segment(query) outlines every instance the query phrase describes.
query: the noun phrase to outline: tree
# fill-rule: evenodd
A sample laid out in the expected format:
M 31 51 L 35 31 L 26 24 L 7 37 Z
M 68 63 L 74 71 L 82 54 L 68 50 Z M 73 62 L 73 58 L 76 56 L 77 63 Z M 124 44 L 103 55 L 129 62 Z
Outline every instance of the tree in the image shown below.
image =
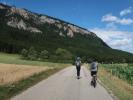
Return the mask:
M 36 60 L 37 58 L 37 51 L 33 48 L 35 47 L 30 47 L 28 54 L 28 59 L 32 60 Z
M 43 50 L 42 52 L 41 50 L 40 57 L 42 59 L 48 59 L 49 57 L 49 52 L 47 50 Z

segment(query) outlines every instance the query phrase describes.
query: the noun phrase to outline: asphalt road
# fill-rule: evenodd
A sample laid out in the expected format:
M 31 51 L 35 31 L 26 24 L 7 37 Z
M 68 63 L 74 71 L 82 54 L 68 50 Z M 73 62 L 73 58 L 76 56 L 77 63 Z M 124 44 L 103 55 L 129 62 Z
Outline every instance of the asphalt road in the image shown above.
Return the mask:
M 51 76 L 47 79 L 42 81 L 36 85 L 28 89 L 22 93 L 12 98 L 11 100 L 113 100 L 113 99 L 103 87 L 99 84 L 98 83 L 96 88 L 95 88 L 90 85 L 91 78 L 90 73 L 85 67 L 82 67 L 81 70 L 81 78 L 78 80 L 76 77 L 76 70 L 74 66 L 73 67 L 69 67 L 57 73 L 52 76 Z

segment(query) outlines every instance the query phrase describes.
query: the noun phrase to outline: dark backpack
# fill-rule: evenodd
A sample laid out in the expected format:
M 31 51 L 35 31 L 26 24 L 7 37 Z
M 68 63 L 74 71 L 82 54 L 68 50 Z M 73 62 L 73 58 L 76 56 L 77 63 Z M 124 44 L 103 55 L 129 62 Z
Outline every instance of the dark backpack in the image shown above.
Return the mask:
M 76 61 L 76 66 L 79 67 L 80 67 L 81 63 L 80 61 Z
M 91 68 L 92 69 L 96 69 L 97 67 L 96 63 L 92 63 Z

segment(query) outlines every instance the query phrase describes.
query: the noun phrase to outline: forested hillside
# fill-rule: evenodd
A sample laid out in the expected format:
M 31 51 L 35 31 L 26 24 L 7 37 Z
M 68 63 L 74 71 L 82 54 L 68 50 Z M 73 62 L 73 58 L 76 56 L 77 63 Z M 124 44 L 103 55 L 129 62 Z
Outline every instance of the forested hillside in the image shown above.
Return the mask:
M 101 62 L 133 62 L 133 54 L 118 50 L 115 50 L 111 48 L 97 36 L 96 35 L 96 34 L 89 31 L 85 29 L 80 27 L 61 20 L 44 15 L 41 14 L 37 14 L 24 9 L 17 8 L 6 5 L 0 4 L 0 50 L 1 52 L 14 53 L 21 53 L 22 49 L 24 49 L 28 50 L 32 47 L 34 48 L 37 54 L 45 50 L 48 51 L 49 57 L 47 58 L 52 59 L 61 59 L 65 58 L 65 60 L 73 60 L 76 56 L 80 56 L 85 61 L 89 61 L 94 58 Z M 68 56 L 70 57 L 65 57 Z

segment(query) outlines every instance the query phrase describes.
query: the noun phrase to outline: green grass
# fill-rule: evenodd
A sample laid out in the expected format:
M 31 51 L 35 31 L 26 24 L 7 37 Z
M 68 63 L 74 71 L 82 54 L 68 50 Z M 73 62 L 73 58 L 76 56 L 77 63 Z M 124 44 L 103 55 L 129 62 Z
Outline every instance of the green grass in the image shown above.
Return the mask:
M 36 61 L 26 60 L 22 59 L 22 57 L 20 55 L 16 54 L 10 54 L 4 53 L 0 53 L 0 63 L 13 64 L 17 64 L 28 65 L 41 66 L 55 67 L 56 67 L 60 66 L 58 65 L 62 66 L 65 64 L 58 63 L 46 62 L 40 61 Z
M 114 75 L 112 75 L 109 71 L 108 73 L 108 69 L 104 67 L 103 68 L 101 64 L 100 66 L 99 73 L 98 73 L 99 75 L 98 76 L 101 81 L 103 85 L 107 90 L 112 91 L 115 96 L 120 100 L 132 100 L 133 96 L 133 86 L 128 83 L 126 82 L 128 81 L 125 81 Z M 119 65 L 115 64 L 114 66 L 120 66 L 120 63 Z M 107 65 L 105 66 L 111 66 L 109 65 L 111 64 Z M 124 64 L 123 66 L 125 66 Z

